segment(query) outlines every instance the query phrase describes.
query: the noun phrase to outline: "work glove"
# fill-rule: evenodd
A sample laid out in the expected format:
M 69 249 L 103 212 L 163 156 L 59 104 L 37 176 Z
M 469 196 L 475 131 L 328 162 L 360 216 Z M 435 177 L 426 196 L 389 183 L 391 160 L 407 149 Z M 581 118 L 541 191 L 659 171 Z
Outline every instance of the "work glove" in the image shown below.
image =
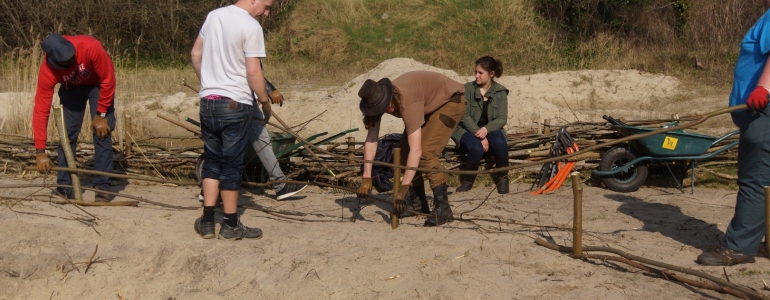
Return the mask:
M 51 162 L 50 160 L 44 151 L 36 153 L 36 166 L 37 170 L 41 173 L 46 173 L 50 171 L 51 169 Z
M 406 196 L 409 191 L 411 184 L 407 184 L 409 185 L 401 185 L 397 194 L 394 195 L 393 214 L 400 216 L 404 211 L 405 204 L 405 200 Z
M 109 133 L 110 129 L 108 124 L 107 119 L 97 115 L 98 116 L 95 116 L 92 122 L 92 125 L 95 133 L 99 139 L 104 139 Z
M 371 192 L 372 186 L 372 178 L 363 178 L 362 182 L 356 194 L 358 198 L 366 199 L 370 192 Z
M 266 102 L 264 102 L 261 107 L 263 114 L 263 119 L 259 121 L 261 125 L 265 126 L 268 123 L 272 113 L 270 101 Z
M 270 99 L 272 104 L 278 104 L 280 108 L 282 106 L 284 98 L 282 94 L 277 90 L 274 90 L 268 95 Z
M 770 92 L 766 88 L 761 86 L 757 86 L 749 95 L 746 103 L 748 107 L 755 111 L 762 111 L 768 104 L 768 95 Z

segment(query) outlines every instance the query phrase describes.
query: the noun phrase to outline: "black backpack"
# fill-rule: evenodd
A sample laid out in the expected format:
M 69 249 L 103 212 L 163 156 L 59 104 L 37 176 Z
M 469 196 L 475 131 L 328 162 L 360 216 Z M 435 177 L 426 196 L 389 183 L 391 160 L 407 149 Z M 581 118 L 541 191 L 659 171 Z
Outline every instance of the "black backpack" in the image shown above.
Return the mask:
M 399 147 L 402 134 L 393 133 L 384 136 L 378 139 L 377 149 L 374 160 L 376 161 L 388 163 L 393 163 L 394 160 L 393 149 Z M 372 182 L 375 189 L 380 193 L 393 190 L 393 184 L 390 180 L 393 178 L 394 174 L 393 168 L 374 164 L 372 170 Z M 362 172 L 363 170 L 363 164 L 362 166 Z

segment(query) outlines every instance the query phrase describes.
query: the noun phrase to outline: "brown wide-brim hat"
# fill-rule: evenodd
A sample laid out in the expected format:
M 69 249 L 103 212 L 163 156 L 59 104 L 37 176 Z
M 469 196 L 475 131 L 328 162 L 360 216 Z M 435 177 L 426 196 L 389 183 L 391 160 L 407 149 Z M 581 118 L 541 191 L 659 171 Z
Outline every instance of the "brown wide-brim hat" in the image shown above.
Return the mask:
M 361 99 L 360 106 L 361 112 L 366 116 L 376 116 L 383 113 L 390 103 L 393 92 L 393 87 L 391 82 L 388 78 L 384 78 L 376 82 L 370 79 L 365 82 L 359 91 L 358 94 Z

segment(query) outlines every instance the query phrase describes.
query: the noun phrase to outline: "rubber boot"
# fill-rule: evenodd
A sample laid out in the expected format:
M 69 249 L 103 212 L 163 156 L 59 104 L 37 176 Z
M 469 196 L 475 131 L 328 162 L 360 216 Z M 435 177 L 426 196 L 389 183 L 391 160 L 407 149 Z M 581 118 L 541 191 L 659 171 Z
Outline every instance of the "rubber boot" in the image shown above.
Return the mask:
M 496 173 L 500 181 L 496 180 L 497 184 L 497 190 L 499 194 L 507 194 L 509 191 L 509 187 L 508 170 L 503 172 Z M 508 167 L 509 165 L 508 157 L 496 157 L 496 168 Z
M 434 210 L 432 214 L 428 217 L 423 226 L 429 227 L 438 226 L 452 221 L 453 214 L 447 198 L 447 187 L 446 183 L 443 184 L 432 189 L 434 197 Z
M 416 216 L 418 215 L 408 210 L 430 214 L 430 209 L 425 192 L 425 188 L 423 184 L 423 186 L 414 186 L 410 187 L 409 191 L 406 197 L 406 201 L 405 206 L 406 210 L 401 214 L 401 218 Z
M 456 188 L 455 192 L 463 192 L 471 190 L 476 179 L 477 175 L 475 174 L 463 174 L 458 177 L 460 177 L 461 185 L 457 188 Z M 466 163 L 460 166 L 460 170 L 467 171 L 477 171 L 481 163 Z

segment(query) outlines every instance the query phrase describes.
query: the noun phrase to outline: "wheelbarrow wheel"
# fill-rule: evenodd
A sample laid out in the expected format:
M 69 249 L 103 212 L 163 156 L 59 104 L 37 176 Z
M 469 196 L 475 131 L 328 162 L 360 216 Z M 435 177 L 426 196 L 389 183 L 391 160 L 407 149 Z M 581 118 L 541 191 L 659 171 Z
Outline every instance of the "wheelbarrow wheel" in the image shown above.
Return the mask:
M 610 190 L 623 193 L 636 191 L 645 181 L 648 175 L 648 169 L 646 165 L 642 164 L 637 164 L 627 168 L 629 170 L 621 171 L 613 175 L 606 176 L 602 178 L 603 182 Z M 637 158 L 635 154 L 625 148 L 616 147 L 606 152 L 600 162 L 599 169 L 602 171 L 610 171 L 618 168 Z
M 203 165 L 205 161 L 205 157 L 202 153 L 198 158 L 195 167 L 195 174 L 194 174 L 198 184 L 202 184 L 202 173 Z

